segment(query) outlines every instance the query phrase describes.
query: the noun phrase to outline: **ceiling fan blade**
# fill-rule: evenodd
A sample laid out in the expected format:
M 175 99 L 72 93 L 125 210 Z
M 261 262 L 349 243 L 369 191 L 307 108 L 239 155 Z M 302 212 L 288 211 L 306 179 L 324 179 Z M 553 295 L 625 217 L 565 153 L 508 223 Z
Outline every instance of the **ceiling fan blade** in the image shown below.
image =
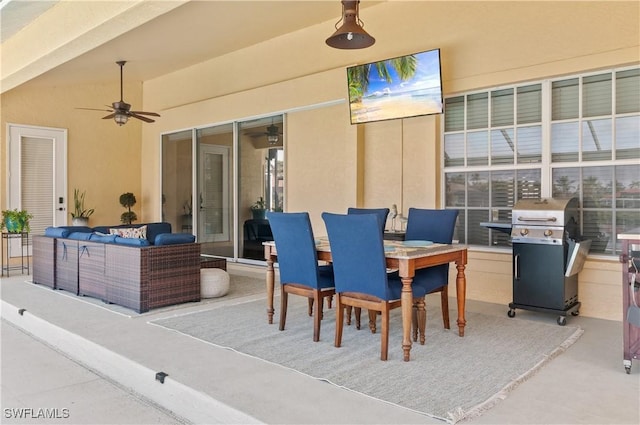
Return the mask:
M 130 111 L 131 114 L 145 115 L 156 116 L 154 117 L 159 117 L 161 116 L 157 113 L 153 112 L 133 111 Z
M 115 112 L 102 118 L 103 119 L 111 119 L 115 117 Z
M 84 108 L 78 107 L 74 109 L 87 110 L 99 111 L 106 112 L 113 112 L 113 110 L 111 109 L 104 109 L 88 108 Z
M 155 120 L 136 114 L 138 113 L 130 112 L 129 115 L 131 117 L 136 118 L 145 122 L 150 123 L 155 122 Z

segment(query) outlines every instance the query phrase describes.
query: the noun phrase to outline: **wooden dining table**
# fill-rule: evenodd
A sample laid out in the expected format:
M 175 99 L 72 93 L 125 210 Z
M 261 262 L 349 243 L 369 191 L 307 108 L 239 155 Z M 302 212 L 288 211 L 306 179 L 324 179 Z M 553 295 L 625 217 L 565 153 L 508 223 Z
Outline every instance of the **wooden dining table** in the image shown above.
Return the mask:
M 387 268 L 397 270 L 402 281 L 401 306 L 403 333 L 403 340 L 402 344 L 404 361 L 410 361 L 411 341 L 411 331 L 413 298 L 411 286 L 416 270 L 454 262 L 457 268 L 456 287 L 457 307 L 458 313 L 457 322 L 459 336 L 464 336 L 464 329 L 466 324 L 465 313 L 466 289 L 466 279 L 464 271 L 467 263 L 467 246 L 458 244 L 440 244 L 426 242 L 422 245 L 415 241 L 384 241 Z M 263 242 L 266 262 L 267 317 L 269 325 L 273 323 L 274 307 L 274 293 L 275 281 L 274 264 L 277 260 L 277 253 L 275 241 Z M 328 237 L 316 238 L 316 245 L 318 260 L 328 262 L 332 261 Z

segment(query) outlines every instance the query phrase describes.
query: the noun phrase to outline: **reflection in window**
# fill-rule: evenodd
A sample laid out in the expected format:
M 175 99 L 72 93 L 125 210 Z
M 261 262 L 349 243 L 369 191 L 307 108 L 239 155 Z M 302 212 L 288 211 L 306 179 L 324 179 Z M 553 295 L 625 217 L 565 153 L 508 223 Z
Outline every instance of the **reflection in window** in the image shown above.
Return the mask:
M 636 165 L 615 166 L 616 198 L 616 207 L 623 209 L 640 209 L 640 166 Z
M 515 151 L 513 129 L 507 129 L 493 130 L 491 133 L 491 164 L 514 164 L 514 149 Z
M 446 206 L 450 207 L 463 206 L 466 204 L 466 173 L 447 173 L 445 176 Z
M 464 165 L 464 133 L 458 133 L 456 134 L 450 134 L 445 136 L 444 141 L 444 146 L 445 166 L 457 166 Z
M 552 197 L 567 198 L 580 195 L 580 174 L 578 168 L 554 168 L 552 178 L 553 183 L 552 192 Z
M 489 196 L 489 172 L 472 172 L 468 174 L 468 194 L 467 205 L 474 207 L 490 207 Z
M 583 144 L 582 148 L 583 154 L 583 160 L 610 160 L 612 151 L 612 136 L 611 119 L 603 119 L 599 120 L 587 120 L 583 121 L 583 127 L 582 131 L 583 137 Z
M 640 115 L 631 116 L 616 118 L 616 159 L 627 159 L 640 158 Z
M 491 174 L 491 207 L 513 207 L 513 203 L 515 196 L 515 172 L 511 170 L 507 171 L 493 171 Z
M 192 218 L 193 209 L 192 196 L 193 192 L 192 183 L 192 134 L 191 130 L 162 135 L 162 220 L 171 223 L 173 231 L 194 233 Z
M 570 122 L 566 123 L 555 123 L 551 125 L 551 155 L 552 162 L 569 162 L 578 161 L 579 157 L 578 148 L 579 150 L 579 128 L 577 122 Z
M 521 164 L 524 163 L 537 163 L 541 161 L 542 155 L 542 141 L 541 126 L 534 126 L 532 127 L 521 127 L 517 129 L 517 152 L 518 150 L 517 162 Z
M 467 165 L 488 165 L 488 133 L 484 130 L 479 132 L 471 132 L 467 133 Z

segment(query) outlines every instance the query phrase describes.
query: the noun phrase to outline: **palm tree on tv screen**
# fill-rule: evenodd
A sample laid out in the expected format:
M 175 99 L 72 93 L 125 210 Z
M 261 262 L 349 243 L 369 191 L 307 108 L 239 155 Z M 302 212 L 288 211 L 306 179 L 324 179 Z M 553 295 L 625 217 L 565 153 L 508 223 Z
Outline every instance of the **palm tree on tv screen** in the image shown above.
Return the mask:
M 401 57 L 348 68 L 349 93 L 351 101 L 360 101 L 369 88 L 369 79 L 372 68 L 375 68 L 379 76 L 389 83 L 393 81 L 390 69 L 395 70 L 401 81 L 405 81 L 413 77 L 416 73 L 418 65 L 417 59 L 414 54 Z

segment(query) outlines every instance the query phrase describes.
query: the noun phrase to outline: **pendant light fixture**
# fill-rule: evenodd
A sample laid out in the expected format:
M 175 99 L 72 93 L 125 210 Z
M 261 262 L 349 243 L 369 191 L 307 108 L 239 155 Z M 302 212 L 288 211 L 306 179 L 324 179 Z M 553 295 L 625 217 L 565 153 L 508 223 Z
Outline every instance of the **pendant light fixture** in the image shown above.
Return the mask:
M 342 18 L 335 24 L 336 32 L 326 40 L 326 44 L 333 48 L 344 49 L 358 49 L 370 47 L 375 43 L 375 39 L 371 36 L 363 29 L 364 25 L 359 16 L 359 0 L 354 1 L 342 0 Z

